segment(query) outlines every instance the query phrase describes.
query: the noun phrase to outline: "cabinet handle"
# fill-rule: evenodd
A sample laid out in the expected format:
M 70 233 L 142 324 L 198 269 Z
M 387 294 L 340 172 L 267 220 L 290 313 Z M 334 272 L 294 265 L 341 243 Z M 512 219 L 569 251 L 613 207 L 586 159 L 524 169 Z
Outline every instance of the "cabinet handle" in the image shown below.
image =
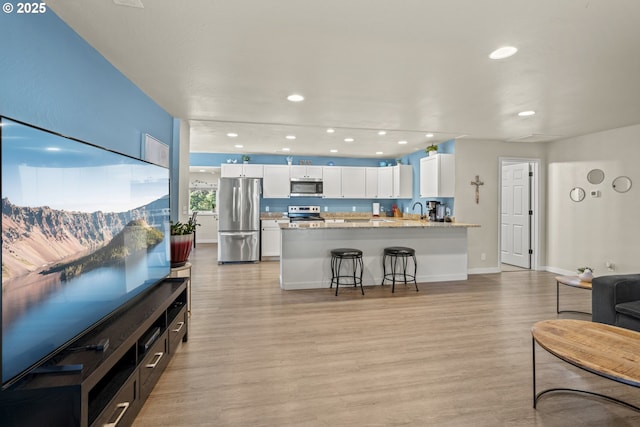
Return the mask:
M 154 354 L 154 357 L 158 358 L 153 362 L 146 365 L 147 368 L 151 368 L 151 369 L 155 368 L 162 358 L 164 354 L 163 352 L 159 352 Z
M 176 329 L 172 330 L 172 332 L 176 332 L 176 333 L 180 332 L 180 331 L 184 325 L 186 323 L 184 322 L 179 322 Z
M 127 411 L 131 403 L 127 402 L 123 402 L 116 405 L 116 409 L 121 409 L 121 412 L 113 423 L 107 423 L 103 424 L 103 427 L 116 427 L 124 415 Z

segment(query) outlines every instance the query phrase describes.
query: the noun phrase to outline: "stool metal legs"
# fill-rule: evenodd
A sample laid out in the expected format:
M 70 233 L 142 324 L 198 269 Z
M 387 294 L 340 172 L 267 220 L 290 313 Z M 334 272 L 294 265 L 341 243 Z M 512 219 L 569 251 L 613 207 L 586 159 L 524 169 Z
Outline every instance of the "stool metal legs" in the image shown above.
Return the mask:
M 396 276 L 402 275 L 404 284 L 406 284 L 413 280 L 417 292 L 419 291 L 416 280 L 417 268 L 417 261 L 415 255 L 385 255 L 383 257 L 383 279 L 381 285 L 384 285 L 385 280 L 392 280 L 392 293 L 396 292 L 395 291 Z M 408 260 L 410 256 L 412 257 L 414 266 L 413 274 L 407 274 Z M 390 259 L 390 263 L 391 273 L 386 273 L 386 260 L 388 256 Z M 398 259 L 402 258 L 402 271 L 400 272 L 397 267 Z
M 355 288 L 359 283 L 362 295 L 364 295 L 363 284 L 362 286 L 363 266 L 363 262 L 362 257 L 349 256 L 337 257 L 332 255 L 331 262 L 331 267 L 332 275 L 330 287 L 331 288 L 335 280 L 336 286 L 335 296 L 337 296 L 340 282 L 340 278 L 349 278 L 353 280 L 353 284 Z M 340 275 L 341 268 L 343 259 L 351 259 L 353 264 L 352 275 Z

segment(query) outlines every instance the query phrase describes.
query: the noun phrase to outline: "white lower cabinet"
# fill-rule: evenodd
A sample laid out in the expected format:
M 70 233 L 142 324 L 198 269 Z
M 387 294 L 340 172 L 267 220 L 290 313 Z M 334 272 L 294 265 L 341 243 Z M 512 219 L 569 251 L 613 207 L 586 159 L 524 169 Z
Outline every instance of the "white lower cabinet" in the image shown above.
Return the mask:
M 284 223 L 289 223 L 289 219 L 279 219 L 275 220 L 261 220 L 261 253 L 262 257 L 279 257 L 280 255 L 281 233 L 279 224 Z

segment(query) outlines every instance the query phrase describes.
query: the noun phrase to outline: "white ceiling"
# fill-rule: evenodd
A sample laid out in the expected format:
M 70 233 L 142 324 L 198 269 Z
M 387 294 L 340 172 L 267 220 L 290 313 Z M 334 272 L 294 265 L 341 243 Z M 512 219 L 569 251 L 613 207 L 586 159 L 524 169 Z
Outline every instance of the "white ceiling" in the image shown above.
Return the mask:
M 117 68 L 173 116 L 189 121 L 191 128 L 191 152 L 204 152 L 284 154 L 281 149 L 289 146 L 291 155 L 345 156 L 393 158 L 460 135 L 476 139 L 546 141 L 640 123 L 640 0 L 629 0 L 141 0 L 143 9 L 118 5 L 111 0 L 49 0 L 48 5 Z M 511 59 L 494 61 L 487 58 L 491 50 L 508 44 L 520 49 Z M 291 103 L 285 98 L 295 92 L 307 97 L 303 103 Z M 524 110 L 536 110 L 535 116 L 523 118 L 516 114 Z M 295 142 L 284 139 L 287 133 L 297 136 Z M 344 137 L 354 137 L 354 143 L 344 143 Z M 324 131 L 329 126 L 337 130 L 331 135 Z M 226 137 L 227 132 L 239 133 L 237 138 Z M 436 134 L 432 139 L 425 138 L 427 131 Z M 376 135 L 378 130 L 387 130 L 386 136 Z M 396 143 L 401 139 L 409 141 L 405 146 Z

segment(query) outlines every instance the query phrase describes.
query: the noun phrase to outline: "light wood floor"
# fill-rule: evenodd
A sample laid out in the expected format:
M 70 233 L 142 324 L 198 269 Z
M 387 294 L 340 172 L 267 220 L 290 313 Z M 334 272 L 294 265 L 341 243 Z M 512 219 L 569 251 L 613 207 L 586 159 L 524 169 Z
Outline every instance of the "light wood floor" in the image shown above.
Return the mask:
M 358 289 L 343 289 L 337 298 L 330 290 L 280 291 L 277 262 L 217 266 L 215 245 L 200 244 L 192 253 L 193 275 L 191 324 L 188 343 L 183 343 L 136 420 L 134 427 L 183 426 L 639 426 L 639 413 L 602 400 L 566 393 L 550 394 L 540 400 L 537 411 L 532 408 L 532 349 L 530 327 L 538 320 L 556 318 L 554 274 L 530 271 L 470 276 L 469 281 L 419 284 L 420 293 L 400 285 L 392 295 L 389 286 L 365 288 L 366 295 L 361 296 Z M 537 348 L 538 390 L 551 387 L 591 388 L 639 404 L 640 390 L 581 372 Z M 590 311 L 590 293 L 561 286 L 561 307 Z M 590 319 L 580 315 L 561 315 L 566 318 Z

